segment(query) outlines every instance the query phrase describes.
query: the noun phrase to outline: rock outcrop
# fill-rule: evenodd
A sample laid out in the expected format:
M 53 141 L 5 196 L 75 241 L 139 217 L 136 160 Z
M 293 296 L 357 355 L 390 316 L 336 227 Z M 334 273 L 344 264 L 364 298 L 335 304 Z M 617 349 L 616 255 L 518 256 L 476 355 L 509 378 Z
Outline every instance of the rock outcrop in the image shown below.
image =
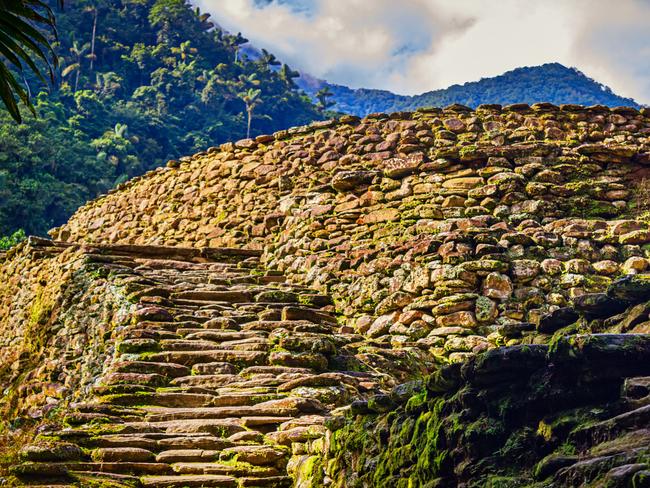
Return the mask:
M 31 417 L 38 430 L 12 467 L 13 479 L 35 484 L 51 481 L 89 487 L 100 480 L 110 486 L 486 486 L 646 485 L 644 393 L 649 355 L 650 305 L 650 118 L 646 109 L 538 105 L 480 106 L 475 112 L 461 106 L 325 122 L 220 146 L 147 174 L 82 207 L 65 226 L 51 231 L 52 241 L 33 239 L 0 257 L 0 376 L 6 389 L 3 404 L 8 419 Z M 593 425 L 616 424 L 579 437 Z

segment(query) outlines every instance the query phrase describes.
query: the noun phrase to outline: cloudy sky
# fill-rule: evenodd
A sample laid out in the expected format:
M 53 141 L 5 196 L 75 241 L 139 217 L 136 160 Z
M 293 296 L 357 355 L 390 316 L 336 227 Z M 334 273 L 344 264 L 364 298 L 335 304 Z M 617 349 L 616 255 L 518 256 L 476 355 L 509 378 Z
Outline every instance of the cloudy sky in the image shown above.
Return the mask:
M 650 0 L 254 0 L 192 0 L 194 4 L 206 11 L 223 27 L 234 32 L 241 31 L 257 48 L 265 48 L 293 67 L 329 81 L 354 87 L 381 88 L 404 94 L 413 94 L 500 74 L 513 68 L 555 62 L 579 68 L 588 75 L 609 86 L 618 94 L 632 97 L 643 103 L 650 103 Z

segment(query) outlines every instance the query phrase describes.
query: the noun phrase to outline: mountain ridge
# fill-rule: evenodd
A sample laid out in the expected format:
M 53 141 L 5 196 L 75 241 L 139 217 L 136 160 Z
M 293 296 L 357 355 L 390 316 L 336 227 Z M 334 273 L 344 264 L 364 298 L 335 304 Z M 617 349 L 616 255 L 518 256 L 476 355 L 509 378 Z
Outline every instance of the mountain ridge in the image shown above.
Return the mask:
M 607 86 L 589 77 L 576 68 L 565 66 L 559 63 L 549 63 L 537 66 L 529 66 L 516 68 L 494 77 L 488 77 L 414 95 L 400 95 L 387 90 L 362 88 L 354 89 L 314 78 L 309 75 L 303 75 L 298 81 L 299 86 L 313 97 L 318 90 L 327 87 L 332 93 L 333 109 L 354 115 L 363 116 L 373 113 L 385 112 L 408 111 L 428 106 L 445 106 L 457 103 L 474 108 L 481 104 L 490 103 L 504 104 L 546 102 L 557 104 L 569 103 L 582 105 L 629 106 L 638 108 L 642 105 L 633 99 L 617 95 Z

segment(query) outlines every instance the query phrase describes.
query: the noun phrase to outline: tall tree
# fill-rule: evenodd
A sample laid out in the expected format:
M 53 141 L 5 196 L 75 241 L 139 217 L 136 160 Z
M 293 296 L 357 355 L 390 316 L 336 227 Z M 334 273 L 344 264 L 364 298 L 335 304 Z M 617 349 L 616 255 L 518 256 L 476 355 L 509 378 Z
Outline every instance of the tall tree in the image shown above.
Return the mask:
M 317 101 L 317 106 L 320 112 L 323 113 L 335 105 L 335 103 L 331 99 L 334 95 L 328 86 L 324 87 L 315 94 Z
M 255 108 L 263 102 L 260 97 L 261 93 L 260 89 L 249 88 L 249 89 L 243 92 L 240 92 L 238 96 L 242 99 L 246 107 L 247 119 L 247 133 L 246 137 L 250 139 L 253 114 Z
M 0 97 L 14 120 L 21 123 L 22 119 L 17 101 L 19 98 L 35 115 L 35 111 L 27 91 L 19 83 L 10 68 L 18 71 L 22 77 L 25 67 L 29 68 L 39 79 L 46 83 L 45 70 L 49 76 L 50 80 L 54 82 L 54 75 L 53 66 L 57 65 L 58 59 L 48 40 L 38 27 L 42 27 L 50 30 L 56 35 L 55 17 L 52 10 L 46 2 L 41 0 L 0 0 L 0 59 Z M 46 64 L 46 70 L 36 64 L 38 58 Z M 57 0 L 58 6 L 63 7 L 63 0 Z
M 237 33 L 236 35 L 230 35 L 226 37 L 226 41 L 229 46 L 233 49 L 235 53 L 234 62 L 237 63 L 239 62 L 239 57 L 240 47 L 250 41 L 244 37 L 243 37 L 241 33 Z
M 239 55 L 234 63 L 236 49 L 229 34 L 210 24 L 206 15 L 197 13 L 187 0 L 78 0 L 66 3 L 65 10 L 56 13 L 59 32 L 67 34 L 53 43 L 63 69 L 74 64 L 80 65 L 79 82 L 75 83 L 76 67 L 66 74 L 68 81 L 47 90 L 31 72 L 26 73 L 38 118 L 26 117 L 23 124 L 15 124 L 7 111 L 0 108 L 0 235 L 10 235 L 21 227 L 29 234 L 44 235 L 49 228 L 63 223 L 78 205 L 118 183 L 175 159 L 223 142 L 259 133 L 269 133 L 322 118 L 307 96 L 288 86 L 269 52 L 264 62 Z M 95 8 L 98 12 L 95 39 L 95 56 L 91 56 Z M 54 0 L 42 0 L 54 7 Z
M 70 52 L 74 57 L 74 62 L 64 68 L 61 74 L 63 78 L 74 72 L 76 73 L 75 80 L 74 89 L 75 93 L 78 89 L 79 81 L 82 69 L 82 63 L 84 59 L 89 57 L 88 52 L 90 48 L 90 44 L 88 43 L 81 45 L 78 41 L 74 40 L 72 45 L 70 48 Z

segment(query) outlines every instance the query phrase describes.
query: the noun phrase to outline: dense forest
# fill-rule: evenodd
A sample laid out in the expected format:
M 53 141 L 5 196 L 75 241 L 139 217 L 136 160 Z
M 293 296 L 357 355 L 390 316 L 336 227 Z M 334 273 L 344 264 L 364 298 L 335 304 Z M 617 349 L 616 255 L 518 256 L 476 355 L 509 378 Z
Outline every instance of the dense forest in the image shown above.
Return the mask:
M 551 63 L 539 66 L 518 68 L 498 76 L 430 92 L 414 96 L 401 96 L 385 90 L 361 89 L 354 90 L 344 86 L 329 84 L 306 76 L 298 83 L 308 92 L 313 93 L 326 87 L 331 91 L 335 104 L 333 108 L 342 112 L 364 116 L 370 113 L 406 111 L 428 106 L 445 106 L 456 103 L 474 107 L 486 103 L 494 103 L 501 104 L 547 102 L 558 104 L 567 103 L 587 105 L 601 104 L 608 106 L 639 106 L 634 100 L 618 96 L 607 87 L 588 77 L 575 68 L 568 68 L 558 63 Z
M 58 39 L 51 38 L 59 59 L 54 85 L 46 86 L 35 77 L 23 76 L 38 116 L 34 117 L 24 108 L 23 124 L 16 124 L 5 109 L 0 111 L 0 236 L 8 236 L 21 229 L 28 234 L 45 234 L 48 229 L 65 221 L 75 209 L 89 199 L 127 179 L 177 158 L 225 141 L 246 137 L 250 127 L 251 135 L 266 133 L 323 118 L 323 114 L 295 84 L 296 72 L 265 51 L 254 60 L 239 51 L 246 40 L 240 35 L 232 35 L 214 27 L 209 18 L 182 0 L 77 0 L 66 3 L 63 11 L 56 9 Z M 11 243 L 12 239 L 3 239 L 0 245 Z

